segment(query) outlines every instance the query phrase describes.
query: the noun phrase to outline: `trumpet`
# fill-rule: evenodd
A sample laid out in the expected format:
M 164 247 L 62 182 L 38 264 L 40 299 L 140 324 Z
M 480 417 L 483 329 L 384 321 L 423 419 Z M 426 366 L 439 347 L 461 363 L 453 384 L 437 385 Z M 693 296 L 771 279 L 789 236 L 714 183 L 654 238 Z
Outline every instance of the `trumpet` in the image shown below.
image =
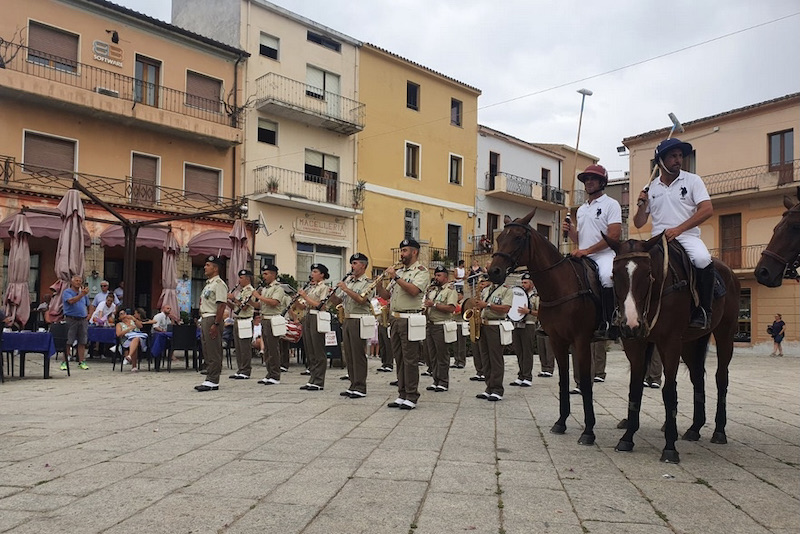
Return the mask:
M 344 324 L 345 318 L 345 311 L 344 307 L 343 302 L 339 302 L 335 307 L 336 314 L 340 324 Z M 321 302 L 320 307 L 332 296 L 336 296 L 339 300 L 343 300 L 345 295 L 340 295 L 336 293 L 340 291 L 338 287 L 327 295 Z M 354 275 L 352 269 L 348 274 L 343 277 L 342 282 L 344 282 L 348 280 L 349 277 L 351 280 Z
M 360 295 L 362 298 L 366 298 L 366 297 L 371 291 L 377 287 L 378 283 L 382 282 L 386 277 L 387 270 L 377 277 L 364 289 Z M 402 262 L 399 262 L 390 267 L 396 270 L 404 265 Z

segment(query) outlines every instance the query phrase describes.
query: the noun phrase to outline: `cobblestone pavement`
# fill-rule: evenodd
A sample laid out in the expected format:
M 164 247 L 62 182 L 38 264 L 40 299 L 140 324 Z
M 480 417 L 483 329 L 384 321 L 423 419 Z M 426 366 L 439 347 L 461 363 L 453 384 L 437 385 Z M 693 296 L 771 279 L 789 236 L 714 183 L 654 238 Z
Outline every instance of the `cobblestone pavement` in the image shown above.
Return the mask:
M 533 388 L 506 388 L 505 399 L 494 404 L 474 398 L 483 385 L 468 380 L 472 369 L 452 370 L 450 392 L 423 392 L 417 410 L 401 411 L 385 407 L 397 394 L 388 384 L 392 375 L 376 372 L 379 362 L 371 359 L 367 398 L 351 399 L 338 396 L 346 386 L 340 368 L 329 369 L 324 392 L 299 391 L 305 379 L 294 365 L 277 386 L 258 385 L 263 368 L 249 381 L 224 380 L 218 392 L 194 392 L 201 376 L 192 371 L 115 373 L 108 362 L 90 361 L 90 370 L 73 369 L 71 378 L 51 363 L 51 380 L 42 380 L 41 357 L 28 358 L 26 379 L 10 378 L 0 386 L 0 532 L 25 533 L 343 533 L 643 533 L 798 533 L 800 522 L 800 357 L 734 356 L 728 400 L 728 445 L 711 445 L 709 424 L 699 442 L 679 441 L 680 465 L 661 464 L 663 406 L 660 390 L 646 389 L 641 428 L 633 453 L 614 452 L 627 402 L 627 362 L 620 351 L 611 351 L 608 360 L 608 381 L 595 385 L 597 444 L 590 446 L 577 445 L 583 418 L 579 395 L 571 398 L 573 413 L 565 436 L 548 433 L 557 416 L 556 379 L 535 378 Z M 682 367 L 679 376 L 679 431 L 687 428 L 692 408 L 688 372 Z M 506 357 L 506 384 L 516 376 L 516 358 Z M 711 379 L 708 405 L 713 408 L 717 393 Z M 713 377 L 716 359 L 709 355 L 709 378 Z

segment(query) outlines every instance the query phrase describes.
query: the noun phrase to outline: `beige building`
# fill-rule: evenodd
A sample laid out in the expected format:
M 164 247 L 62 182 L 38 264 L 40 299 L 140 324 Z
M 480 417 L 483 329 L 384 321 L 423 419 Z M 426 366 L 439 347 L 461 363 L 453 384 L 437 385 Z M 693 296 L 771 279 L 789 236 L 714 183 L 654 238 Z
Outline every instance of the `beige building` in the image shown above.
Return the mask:
M 202 262 L 208 248 L 197 246 L 202 242 L 230 256 L 231 218 L 218 212 L 235 213 L 242 191 L 239 179 L 242 137 L 239 88 L 244 51 L 101 0 L 28 0 L 9 3 L 0 20 L 2 68 L 0 72 L 0 114 L 4 121 L 0 134 L 0 157 L 3 180 L 0 186 L 0 219 L 8 219 L 24 207 L 52 211 L 75 179 L 129 220 L 153 220 L 192 216 L 205 212 L 208 216 L 171 223 L 181 249 L 178 273 L 202 283 Z M 83 197 L 88 219 L 87 276 L 93 269 L 99 278 L 107 278 L 116 286 L 130 266 L 124 264 L 119 227 L 108 223 L 116 220 L 103 207 Z M 134 303 L 151 310 L 161 291 L 161 244 L 168 228 L 165 224 L 140 232 L 134 285 L 125 289 L 135 296 Z M 52 230 L 59 227 L 58 218 L 33 218 L 31 296 L 36 302 L 54 279 L 55 242 Z
M 480 90 L 372 45 L 366 44 L 361 48 L 359 76 L 360 96 L 367 109 L 366 127 L 358 138 L 358 177 L 365 182 L 363 224 L 359 225 L 358 248 L 370 258 L 373 270 L 382 270 L 398 261 L 398 243 L 408 236 L 422 243 L 421 260 L 427 265 L 453 265 L 469 251 L 467 239 L 473 230 L 477 148 L 477 101 Z
M 800 151 L 796 134 L 800 112 L 800 92 L 711 116 L 683 123 L 686 131 L 677 137 L 692 144 L 695 151 L 684 161 L 684 168 L 701 176 L 706 184 L 714 207 L 714 215 L 701 226 L 702 238 L 713 255 L 720 258 L 733 268 L 742 285 L 737 341 L 743 344 L 753 344 L 771 341 L 766 332 L 776 313 L 781 313 L 787 325 L 786 342 L 797 342 L 800 334 L 800 284 L 793 281 L 773 289 L 761 286 L 755 281 L 753 271 L 784 210 L 782 198 L 785 194 L 794 197 L 796 188 L 800 183 L 800 167 L 796 156 Z M 630 150 L 631 191 L 640 192 L 646 185 L 652 169 L 654 149 L 670 132 L 667 128 L 625 138 L 622 143 Z M 629 195 L 632 203 L 638 198 L 638 193 Z M 643 229 L 649 237 L 649 224 Z M 630 227 L 631 236 L 637 231 Z
M 307 279 L 312 262 L 321 262 L 329 268 L 332 280 L 341 279 L 349 269 L 348 258 L 353 251 L 359 216 L 362 212 L 363 188 L 357 184 L 357 153 L 356 136 L 365 126 L 365 106 L 359 99 L 358 59 L 360 42 L 264 0 L 172 0 L 173 23 L 250 52 L 242 88 L 243 100 L 247 105 L 244 146 L 241 152 L 241 189 L 250 200 L 249 218 L 256 219 L 261 215 L 266 225 L 255 235 L 255 253 L 260 264 L 275 263 L 282 271 L 302 280 Z

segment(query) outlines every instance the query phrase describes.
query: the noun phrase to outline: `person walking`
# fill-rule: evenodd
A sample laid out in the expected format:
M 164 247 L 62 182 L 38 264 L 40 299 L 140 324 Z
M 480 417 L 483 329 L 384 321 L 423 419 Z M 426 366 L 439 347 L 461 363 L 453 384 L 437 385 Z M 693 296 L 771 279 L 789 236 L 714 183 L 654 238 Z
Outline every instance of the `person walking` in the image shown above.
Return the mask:
M 770 356 L 775 357 L 782 357 L 783 353 L 781 344 L 785 335 L 785 323 L 782 319 L 782 314 L 775 314 L 775 320 L 771 326 L 771 334 L 774 343 L 773 347 L 773 351 Z
M 222 364 L 222 324 L 226 305 L 228 290 L 226 283 L 220 278 L 219 274 L 224 265 L 224 260 L 220 257 L 211 255 L 207 259 L 204 266 L 204 271 L 207 281 L 201 293 L 200 313 L 201 317 L 201 344 L 206 365 L 206 380 L 193 388 L 200 392 L 213 391 L 218 390 Z

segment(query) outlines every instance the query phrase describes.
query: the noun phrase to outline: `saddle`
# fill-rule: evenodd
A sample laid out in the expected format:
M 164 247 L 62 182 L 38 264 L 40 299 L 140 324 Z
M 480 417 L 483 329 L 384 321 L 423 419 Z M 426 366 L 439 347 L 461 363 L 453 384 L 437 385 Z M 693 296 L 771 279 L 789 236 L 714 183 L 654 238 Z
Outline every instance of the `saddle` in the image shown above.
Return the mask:
M 676 239 L 668 243 L 669 263 L 669 269 L 671 273 L 673 284 L 665 288 L 664 295 L 672 291 L 679 290 L 683 287 L 688 286 L 692 299 L 693 306 L 697 307 L 699 304 L 699 297 L 697 289 L 696 271 L 690 259 L 683 246 Z M 721 276 L 719 269 L 714 269 L 715 278 L 713 292 L 714 301 L 726 295 L 726 289 L 725 284 Z M 675 269 L 674 264 L 680 265 L 687 274 L 687 280 L 682 280 Z M 660 242 L 657 247 L 661 248 Z
M 594 260 L 587 256 L 580 258 L 575 258 L 569 255 L 569 260 L 575 264 L 583 266 L 584 279 L 581 282 L 587 293 L 595 304 L 595 326 L 597 327 L 603 321 L 601 293 L 602 287 L 599 276 L 598 265 Z

